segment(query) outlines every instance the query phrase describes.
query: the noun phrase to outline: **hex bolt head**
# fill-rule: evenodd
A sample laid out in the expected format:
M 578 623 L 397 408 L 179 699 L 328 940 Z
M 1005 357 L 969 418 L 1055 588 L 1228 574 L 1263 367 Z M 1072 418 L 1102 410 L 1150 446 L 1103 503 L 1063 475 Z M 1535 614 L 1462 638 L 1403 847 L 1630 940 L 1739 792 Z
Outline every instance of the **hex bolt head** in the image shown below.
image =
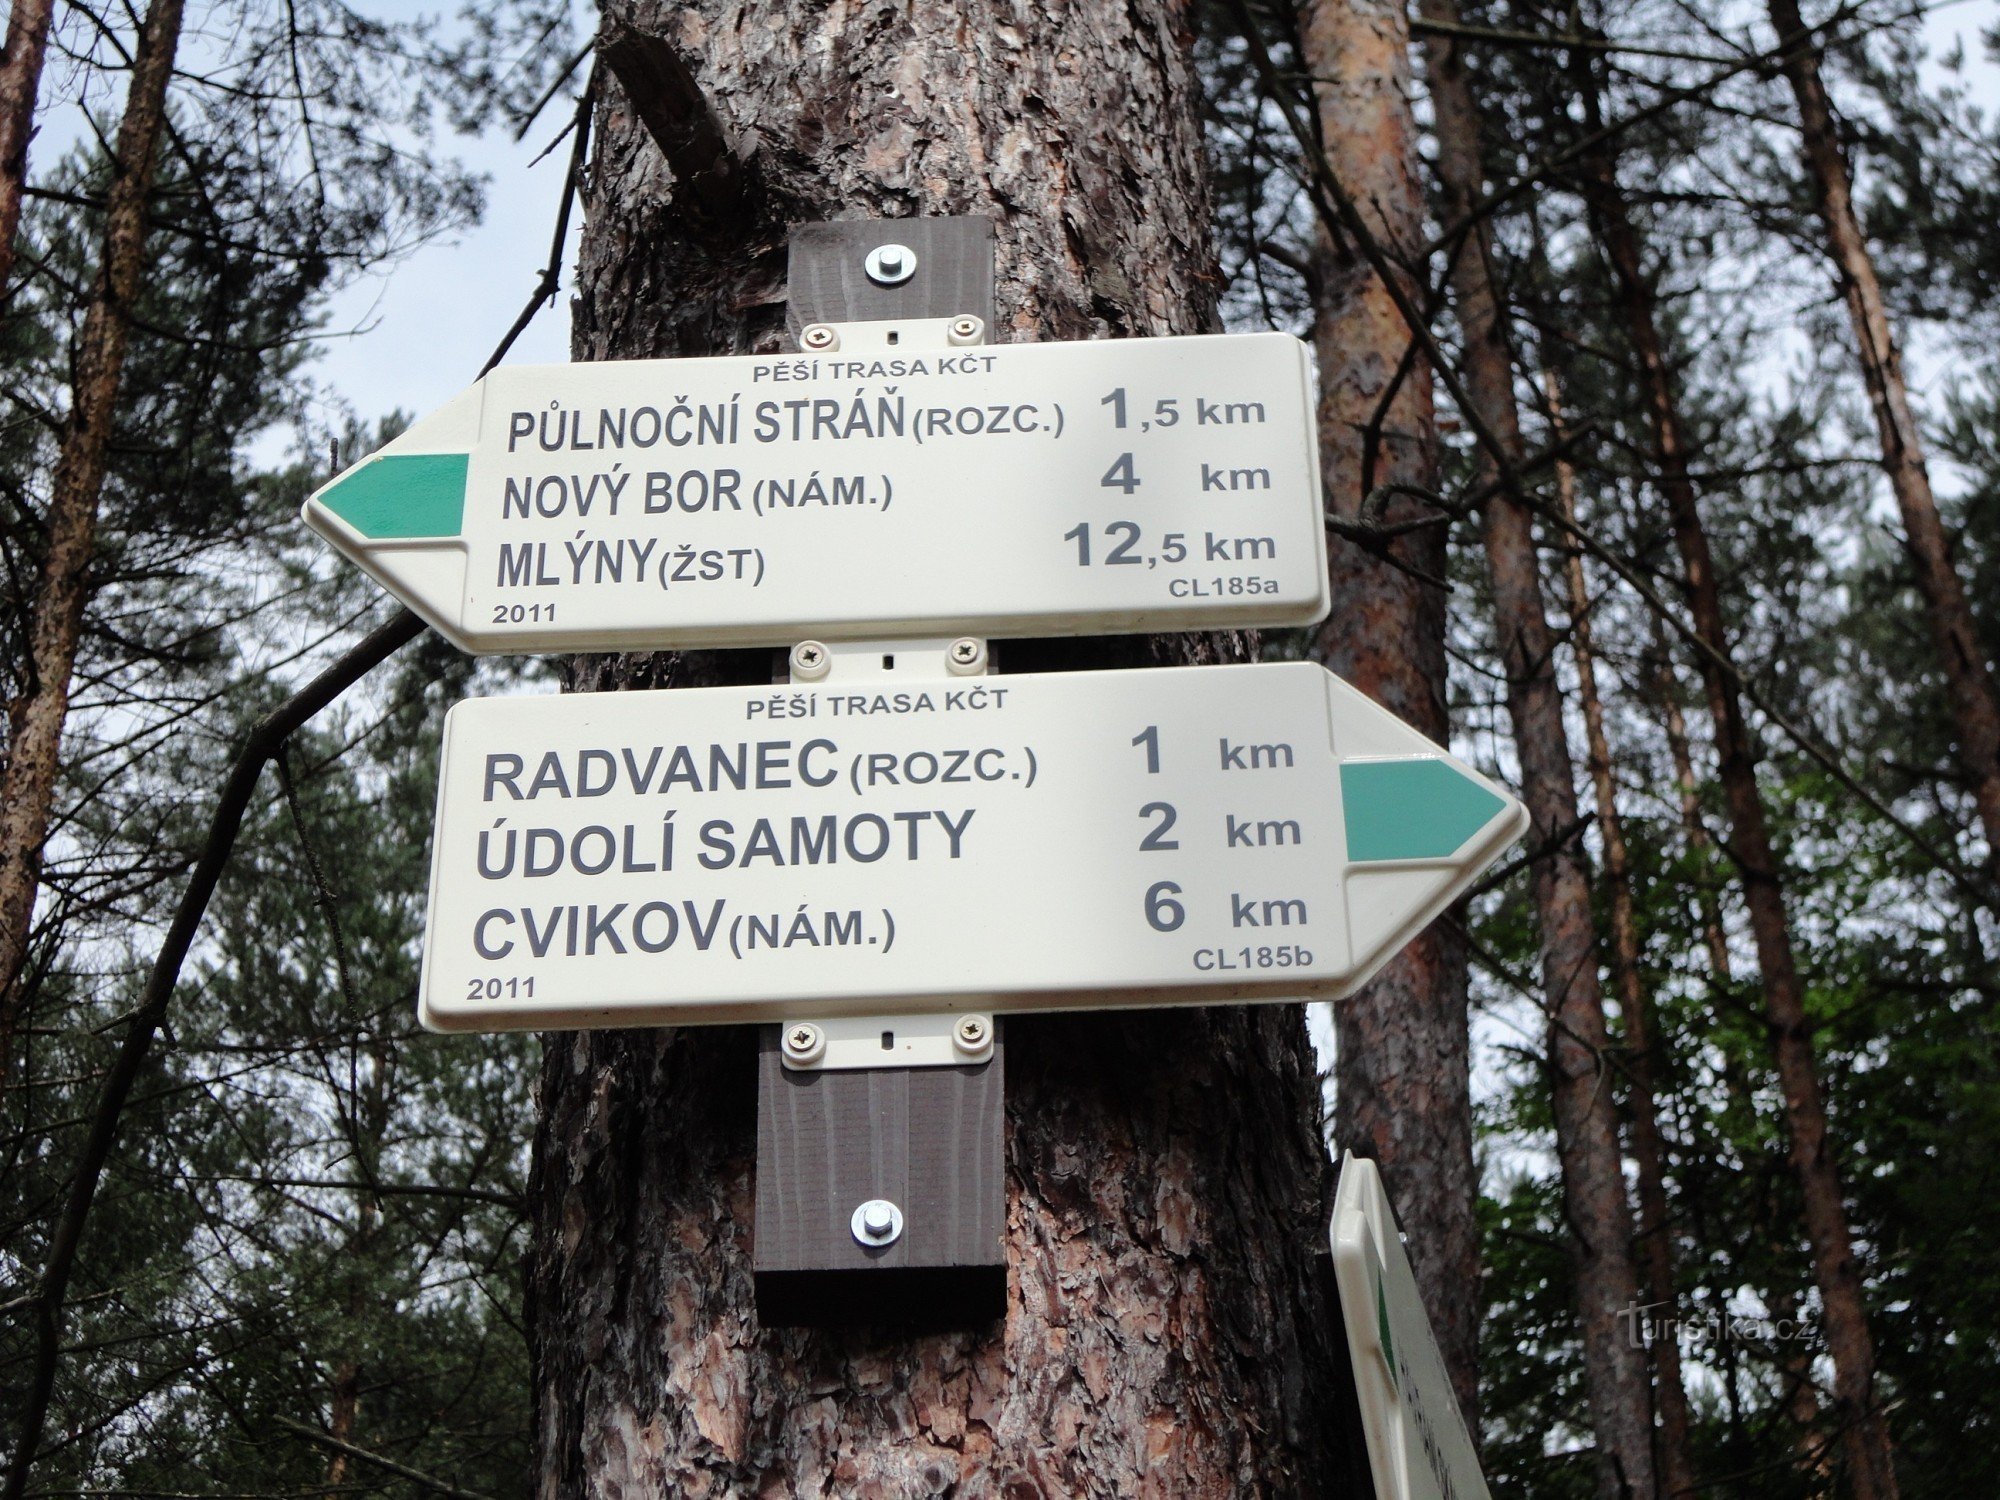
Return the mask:
M 878 246 L 869 251 L 864 261 L 864 269 L 870 280 L 881 286 L 896 286 L 908 281 L 913 275 L 917 265 L 917 258 L 914 251 L 902 244 L 891 243 Z
M 866 1247 L 881 1247 L 894 1243 L 902 1234 L 904 1227 L 903 1215 L 897 1205 L 888 1200 L 872 1199 L 862 1203 L 854 1210 L 850 1220 L 850 1230 L 856 1241 Z
M 790 654 L 789 663 L 791 675 L 798 681 L 818 681 L 830 674 L 831 658 L 829 650 L 820 642 L 807 640 L 794 645 Z
M 984 670 L 988 659 L 987 647 L 984 641 L 974 638 L 960 638 L 952 643 L 946 650 L 948 670 L 954 675 L 976 675 Z
M 815 324 L 804 328 L 800 336 L 800 344 L 803 349 L 813 352 L 829 352 L 839 349 L 839 336 L 834 328 L 825 324 Z
M 787 1025 L 782 1035 L 782 1048 L 787 1062 L 803 1065 L 817 1061 L 825 1052 L 825 1037 L 821 1027 L 809 1022 L 798 1022 Z
M 962 315 L 953 319 L 947 327 L 947 341 L 954 346 L 978 345 L 984 342 L 985 324 L 981 318 L 970 315 Z

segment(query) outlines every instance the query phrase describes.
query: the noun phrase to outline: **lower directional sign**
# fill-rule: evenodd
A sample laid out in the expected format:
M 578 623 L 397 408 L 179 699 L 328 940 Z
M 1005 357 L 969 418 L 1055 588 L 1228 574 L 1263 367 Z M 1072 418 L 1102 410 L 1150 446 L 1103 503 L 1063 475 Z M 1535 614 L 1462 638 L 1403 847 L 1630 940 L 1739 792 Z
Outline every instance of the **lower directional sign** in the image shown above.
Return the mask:
M 1048 1009 L 1337 997 L 1355 990 L 1523 831 L 1527 814 L 1514 799 L 1318 666 L 1298 664 L 1121 671 L 467 700 L 447 718 L 421 1000 L 423 1021 L 444 1030 L 694 1023 L 969 1009 Z
M 1376 1500 L 1487 1500 L 1489 1492 L 1426 1314 L 1375 1163 L 1348 1154 L 1342 1162 L 1331 1231 L 1336 1277 Z

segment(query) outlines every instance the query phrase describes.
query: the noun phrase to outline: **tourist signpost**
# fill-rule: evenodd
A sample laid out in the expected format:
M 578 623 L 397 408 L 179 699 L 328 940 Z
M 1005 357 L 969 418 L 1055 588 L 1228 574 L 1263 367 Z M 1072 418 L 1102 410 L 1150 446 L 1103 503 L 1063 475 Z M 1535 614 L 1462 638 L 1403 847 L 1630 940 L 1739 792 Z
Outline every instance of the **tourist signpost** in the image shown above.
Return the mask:
M 988 347 L 993 240 L 983 220 L 806 225 L 793 235 L 789 281 L 798 353 L 499 369 L 311 496 L 304 520 L 448 638 L 473 652 L 789 647 L 789 680 L 761 687 L 469 700 L 447 719 L 420 1003 L 423 1022 L 442 1031 L 766 1021 L 760 1046 L 755 1271 L 766 1322 L 990 1317 L 1004 1292 L 1000 1011 L 1335 998 L 1353 992 L 1522 833 L 1526 811 L 1473 770 L 1313 663 L 988 676 L 987 638 L 1312 624 L 1330 607 L 1310 352 L 1280 333 Z M 1371 1453 L 1402 1479 L 1382 1497 L 1484 1494 L 1450 1440 L 1406 1264 L 1351 1165 L 1335 1230 L 1343 1296 L 1377 1298 Z
M 846 346 L 793 355 L 502 367 L 315 493 L 304 507 L 306 523 L 462 648 L 481 653 L 789 644 L 806 636 L 1043 635 L 1310 623 L 1326 614 L 1328 586 L 1308 349 L 1278 333 L 1032 345 L 926 347 L 849 334 Z

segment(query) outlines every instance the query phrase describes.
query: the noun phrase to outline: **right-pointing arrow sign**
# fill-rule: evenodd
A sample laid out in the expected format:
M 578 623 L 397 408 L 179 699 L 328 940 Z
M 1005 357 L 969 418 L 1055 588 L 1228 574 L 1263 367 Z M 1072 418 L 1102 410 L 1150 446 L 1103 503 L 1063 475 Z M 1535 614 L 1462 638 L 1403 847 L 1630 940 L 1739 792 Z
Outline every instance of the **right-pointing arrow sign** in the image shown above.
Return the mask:
M 1340 768 L 1348 860 L 1359 865 L 1401 860 L 1449 860 L 1506 806 L 1504 798 L 1445 758 L 1424 758 L 1345 762 Z
M 842 656 L 824 683 L 467 701 L 448 718 L 423 986 L 425 1020 L 444 1029 L 653 1024 L 987 1009 L 1050 1009 L 1335 997 L 1351 993 L 1469 884 L 1526 826 L 1520 804 L 1325 670 L 1310 663 L 954 678 L 913 651 Z

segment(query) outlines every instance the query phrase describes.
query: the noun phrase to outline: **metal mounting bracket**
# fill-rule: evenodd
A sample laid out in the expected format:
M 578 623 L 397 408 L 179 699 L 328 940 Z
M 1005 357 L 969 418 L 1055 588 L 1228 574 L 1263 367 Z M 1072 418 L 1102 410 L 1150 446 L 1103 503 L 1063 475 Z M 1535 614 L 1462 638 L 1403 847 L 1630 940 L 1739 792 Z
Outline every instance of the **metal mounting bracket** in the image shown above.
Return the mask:
M 963 1066 L 984 1063 L 993 1056 L 996 1032 L 994 1018 L 988 1013 L 932 1014 L 898 1016 L 832 1017 L 816 1021 L 795 1021 L 782 1028 L 781 1061 L 786 1069 L 793 1072 Z
M 754 1268 L 759 1320 L 767 1326 L 881 1323 L 965 1329 L 1003 1314 L 1006 1282 L 1003 1116 L 1005 1044 L 994 1016 L 963 1012 L 957 1015 L 833 1017 L 762 1027 L 759 1066 Z M 983 218 L 842 220 L 796 228 L 790 250 L 788 324 L 808 357 L 873 361 L 901 350 L 931 355 L 985 343 L 993 313 L 993 225 Z M 991 664 L 984 639 L 798 641 L 781 674 L 802 689 L 901 681 L 948 683 L 983 676 Z
M 788 652 L 787 663 L 790 685 L 832 683 L 836 685 L 886 679 L 942 680 L 984 676 L 991 662 L 987 642 L 973 636 L 952 639 L 930 638 L 871 641 L 801 641 Z
M 911 351 L 931 352 L 957 347 L 976 347 L 986 344 L 987 326 L 984 319 L 970 313 L 941 318 L 884 320 L 847 323 L 817 323 L 804 328 L 800 337 L 801 349 L 809 353 Z

